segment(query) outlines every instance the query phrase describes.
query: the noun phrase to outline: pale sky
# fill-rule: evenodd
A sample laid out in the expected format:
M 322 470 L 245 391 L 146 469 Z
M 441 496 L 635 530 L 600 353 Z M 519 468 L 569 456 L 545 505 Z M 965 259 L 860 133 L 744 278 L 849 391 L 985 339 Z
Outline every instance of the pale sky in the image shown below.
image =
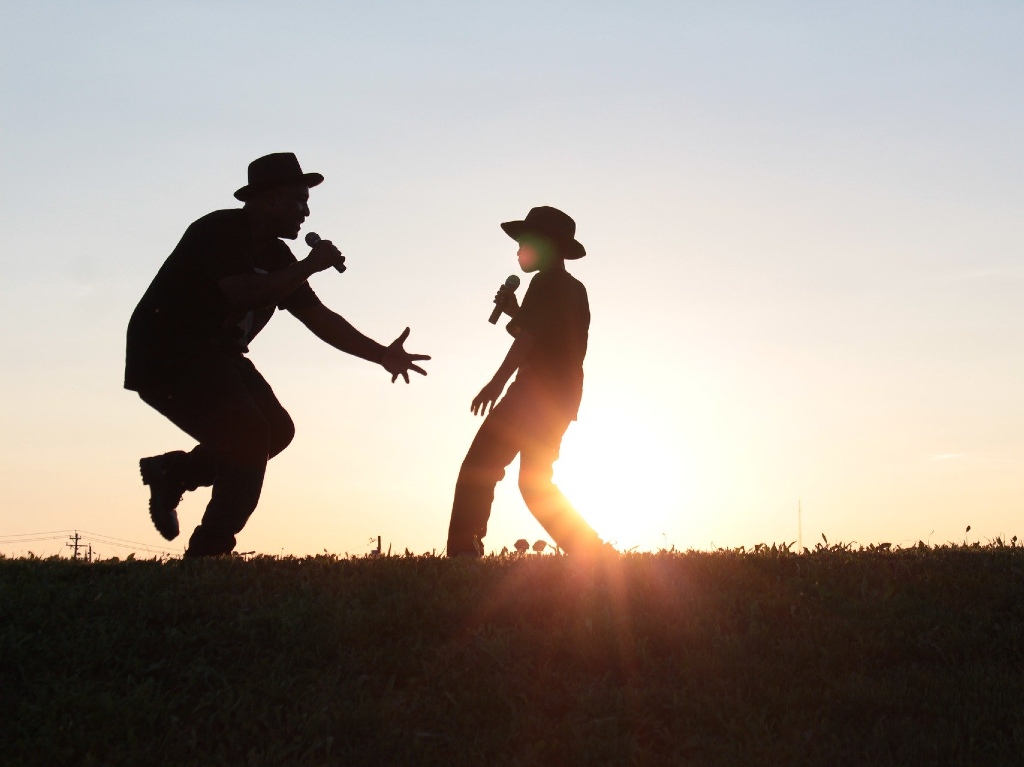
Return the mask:
M 564 440 L 555 478 L 601 535 L 623 549 L 696 548 L 796 541 L 798 504 L 803 505 L 803 542 L 959 542 L 1024 535 L 1024 337 L 1019 296 L 1024 287 L 1024 6 L 1018 2 L 388 2 L 1 2 L 0 229 L 3 402 L 0 408 L 0 554 L 65 552 L 63 539 L 14 546 L 4 536 L 75 528 L 180 554 L 209 494 L 189 494 L 180 508 L 183 536 L 168 544 L 151 528 L 137 458 L 193 444 L 122 385 L 125 325 L 138 299 L 189 223 L 212 210 L 233 207 L 249 161 L 268 152 L 291 151 L 327 181 L 312 191 L 309 228 L 335 241 L 348 257 L 348 272 L 318 274 L 310 282 L 325 303 L 384 344 L 410 325 L 409 350 L 432 354 L 428 377 L 393 385 L 384 370 L 326 347 L 285 312 L 276 316 L 249 354 L 297 423 L 297 439 L 270 466 L 261 504 L 239 539 L 238 550 L 280 554 L 366 552 L 370 538 L 418 553 L 444 548 L 454 479 L 478 424 L 468 406 L 508 350 L 508 334 L 486 322 L 494 290 L 516 267 L 514 246 L 497 224 L 550 204 L 572 214 L 589 255 L 569 268 L 588 286 L 593 316 L 583 407 Z M 487 548 L 546 537 L 518 497 L 514 465 L 497 493 Z

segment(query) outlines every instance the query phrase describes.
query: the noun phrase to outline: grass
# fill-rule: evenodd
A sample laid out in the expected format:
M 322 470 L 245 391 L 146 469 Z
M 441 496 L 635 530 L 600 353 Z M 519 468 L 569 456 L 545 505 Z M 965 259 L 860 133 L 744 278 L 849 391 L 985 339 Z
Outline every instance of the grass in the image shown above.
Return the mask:
M 90 564 L 57 559 L 0 559 L 0 763 L 104 765 L 677 765 L 1010 765 L 1024 762 L 1024 549 L 996 542 L 991 545 L 860 549 L 835 545 L 798 555 L 778 547 L 744 551 L 634 553 L 589 569 L 555 556 L 495 557 L 473 562 L 414 557 L 101 562 Z

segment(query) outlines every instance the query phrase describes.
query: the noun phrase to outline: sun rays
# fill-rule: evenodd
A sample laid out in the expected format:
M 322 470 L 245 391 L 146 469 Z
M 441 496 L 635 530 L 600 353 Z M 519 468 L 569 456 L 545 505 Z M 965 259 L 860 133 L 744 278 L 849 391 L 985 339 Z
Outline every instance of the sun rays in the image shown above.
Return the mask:
M 650 549 L 662 545 L 666 521 L 680 514 L 692 487 L 692 467 L 681 440 L 662 431 L 654 418 L 638 410 L 605 408 L 591 414 L 585 423 L 573 424 L 563 442 L 563 457 L 555 464 L 555 481 L 602 538 L 615 543 L 619 549 L 635 547 Z

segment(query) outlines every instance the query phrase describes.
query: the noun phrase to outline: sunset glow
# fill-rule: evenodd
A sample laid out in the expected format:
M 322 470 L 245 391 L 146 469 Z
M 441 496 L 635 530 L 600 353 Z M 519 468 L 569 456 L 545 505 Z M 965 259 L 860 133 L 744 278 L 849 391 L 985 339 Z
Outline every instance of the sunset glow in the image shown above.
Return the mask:
M 627 408 L 603 410 L 592 407 L 593 417 L 586 422 L 572 425 L 563 442 L 562 458 L 556 463 L 555 480 L 573 503 L 604 539 L 624 550 L 633 547 L 654 548 L 666 544 L 670 523 L 674 526 L 687 512 L 686 502 L 692 497 L 693 470 L 683 438 L 665 433 L 644 412 Z
M 455 480 L 479 422 L 469 406 L 510 348 L 505 328 L 487 323 L 495 291 L 517 267 L 515 246 L 499 225 L 543 204 L 571 214 L 587 254 L 569 269 L 588 289 L 591 319 L 582 408 L 563 441 L 554 479 L 602 536 L 622 549 L 699 548 L 796 541 L 800 503 L 803 539 L 944 543 L 1024 536 L 1024 324 L 1021 320 L 1024 132 L 1024 5 L 1017 3 L 639 3 L 521 2 L 503 9 L 487 3 L 104 3 L 41 0 L 6 5 L 0 50 L 5 62 L 0 245 L 4 407 L 0 413 L 0 533 L 61 532 L 35 553 L 67 555 L 64 531 L 81 529 L 179 554 L 204 508 L 203 491 L 185 496 L 181 538 L 164 542 L 149 519 L 138 459 L 194 444 L 123 386 L 126 323 L 144 291 L 191 221 L 232 206 L 250 161 L 271 152 L 294 151 L 306 170 L 322 173 L 293 253 L 306 258 L 302 235 L 315 230 L 345 253 L 347 268 L 309 278 L 321 301 L 371 338 L 386 343 L 411 327 L 407 349 L 433 357 L 408 387 L 371 363 L 339 353 L 281 311 L 251 345 L 250 356 L 296 424 L 296 439 L 270 465 L 259 506 L 237 542 L 240 550 L 274 553 L 364 552 L 374 542 L 420 553 L 444 549 Z M 498 488 L 486 542 L 490 551 L 545 536 L 519 497 L 514 465 Z

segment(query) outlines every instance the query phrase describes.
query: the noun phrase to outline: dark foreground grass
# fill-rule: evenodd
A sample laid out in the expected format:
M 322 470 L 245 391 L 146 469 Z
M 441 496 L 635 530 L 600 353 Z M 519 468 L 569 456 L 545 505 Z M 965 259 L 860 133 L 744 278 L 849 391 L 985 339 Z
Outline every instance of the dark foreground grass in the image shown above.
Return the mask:
M 450 561 L 428 557 L 341 560 L 334 558 L 98 563 L 0 559 L 0 762 L 5 764 L 148 765 L 669 765 L 992 765 L 1024 763 L 1024 550 L 995 546 L 849 551 L 839 547 L 798 555 L 783 551 L 633 554 L 589 570 L 555 557 Z

